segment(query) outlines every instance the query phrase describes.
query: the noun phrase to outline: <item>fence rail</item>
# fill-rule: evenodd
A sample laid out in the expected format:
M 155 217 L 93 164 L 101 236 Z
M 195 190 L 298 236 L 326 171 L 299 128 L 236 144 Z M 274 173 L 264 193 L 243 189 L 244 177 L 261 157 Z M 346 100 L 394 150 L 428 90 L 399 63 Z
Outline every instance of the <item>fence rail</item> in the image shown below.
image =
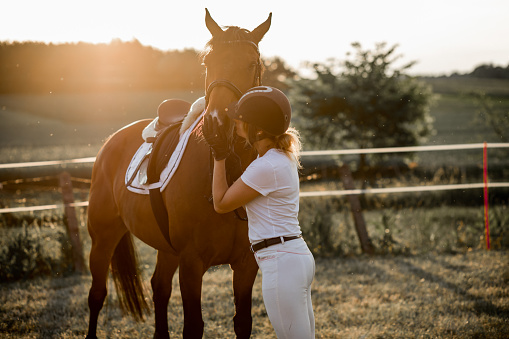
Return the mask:
M 476 149 L 481 149 L 485 147 L 485 143 L 473 143 L 471 144 L 436 145 L 424 146 L 398 147 L 380 148 L 355 149 L 335 150 L 307 151 L 301 152 L 301 156 L 305 157 L 310 156 L 337 155 L 365 154 L 386 153 L 397 153 L 412 152 L 435 151 L 457 150 Z M 14 163 L 0 164 L 0 169 L 25 168 L 29 167 L 50 166 L 70 164 L 76 164 L 91 163 L 95 162 L 96 157 L 87 157 L 81 158 L 67 160 L 45 161 L 32 162 Z M 509 148 L 509 143 L 487 143 L 487 148 Z
M 449 190 L 484 189 L 484 183 L 473 183 L 471 184 L 458 184 L 444 185 L 422 186 L 399 187 L 387 188 L 358 189 L 346 190 L 317 191 L 301 192 L 299 193 L 300 198 L 334 196 L 342 196 L 368 194 L 408 193 L 417 192 L 425 192 Z M 88 201 L 83 201 L 66 205 L 64 204 L 55 204 L 36 206 L 6 208 L 0 209 L 0 214 L 8 213 L 25 212 L 38 211 L 62 208 L 66 206 L 77 207 L 88 207 Z M 489 183 L 487 188 L 509 188 L 509 183 L 500 183 Z
M 309 151 L 303 151 L 300 155 L 305 156 L 338 155 L 364 154 L 387 153 L 396 153 L 413 152 L 434 151 L 460 150 L 473 149 L 482 149 L 486 146 L 489 148 L 509 148 L 509 143 L 473 143 L 471 144 L 464 144 L 442 145 L 419 146 L 401 147 L 377 148 L 357 149 L 335 150 Z
M 82 158 L 66 160 L 46 161 L 31 162 L 15 163 L 0 164 L 0 169 L 24 168 L 33 167 L 50 166 L 70 164 L 91 163 L 95 162 L 96 157 L 88 157 L 86 158 Z
M 85 201 L 81 202 L 77 202 L 69 204 L 55 204 L 36 206 L 21 207 L 7 208 L 0 209 L 0 214 L 5 213 L 25 212 L 30 211 L 37 211 L 54 209 L 63 208 L 67 206 L 74 207 L 84 207 L 88 206 L 88 201 Z
M 450 185 L 416 186 L 404 187 L 382 188 L 342 190 L 322 191 L 300 192 L 300 197 L 304 198 L 308 197 L 329 196 L 341 196 L 367 194 L 381 194 L 394 193 L 423 192 L 449 190 L 460 190 L 485 188 L 509 188 L 509 183 L 502 182 L 492 183 L 484 182 L 486 183 L 458 184 Z M 314 151 L 304 151 L 300 154 L 304 157 L 311 156 L 337 155 L 360 154 L 389 153 L 411 152 L 434 151 L 498 148 L 509 148 L 509 143 L 473 143 L 471 144 L 437 145 L 408 147 L 373 148 L 365 149 L 330 150 Z M 96 157 L 87 157 L 67 160 L 45 161 L 18 163 L 0 164 L 0 169 L 19 168 L 43 166 L 53 166 L 69 164 L 76 164 L 93 163 Z M 67 205 L 62 204 L 54 204 L 50 205 L 7 208 L 0 209 L 0 214 L 7 213 L 44 210 L 62 208 Z M 88 201 L 76 202 L 72 205 L 76 207 L 88 206 Z
M 444 185 L 422 186 L 399 187 L 389 188 L 354 189 L 350 190 L 315 191 L 309 192 L 300 192 L 299 196 L 302 197 L 335 196 L 357 195 L 364 194 L 376 194 L 399 193 L 422 192 L 452 190 L 481 189 L 485 187 L 485 183 L 473 183 L 471 184 L 458 184 Z M 509 188 L 509 183 L 488 183 L 488 188 Z

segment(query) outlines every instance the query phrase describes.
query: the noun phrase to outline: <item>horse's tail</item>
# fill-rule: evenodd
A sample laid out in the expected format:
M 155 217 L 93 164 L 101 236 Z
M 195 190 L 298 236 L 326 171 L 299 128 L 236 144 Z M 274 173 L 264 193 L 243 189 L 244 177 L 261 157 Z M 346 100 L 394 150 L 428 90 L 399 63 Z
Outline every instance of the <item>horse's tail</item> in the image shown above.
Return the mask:
M 135 248 L 133 243 L 131 234 L 128 231 L 121 239 L 114 252 L 111 262 L 111 270 L 121 309 L 125 312 L 133 316 L 136 321 L 144 321 L 144 314 L 150 314 L 150 308 L 145 299 L 144 288 L 142 281 L 141 271 L 138 266 L 138 261 Z

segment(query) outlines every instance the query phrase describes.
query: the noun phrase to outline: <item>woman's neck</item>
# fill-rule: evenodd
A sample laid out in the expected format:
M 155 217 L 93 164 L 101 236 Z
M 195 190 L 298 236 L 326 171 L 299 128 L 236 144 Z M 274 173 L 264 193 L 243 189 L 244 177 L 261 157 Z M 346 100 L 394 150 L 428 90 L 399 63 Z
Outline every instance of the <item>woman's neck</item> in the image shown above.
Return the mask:
M 263 156 L 267 151 L 275 147 L 275 145 L 274 141 L 268 138 L 265 138 L 261 140 L 255 142 L 254 145 L 259 155 L 259 156 Z

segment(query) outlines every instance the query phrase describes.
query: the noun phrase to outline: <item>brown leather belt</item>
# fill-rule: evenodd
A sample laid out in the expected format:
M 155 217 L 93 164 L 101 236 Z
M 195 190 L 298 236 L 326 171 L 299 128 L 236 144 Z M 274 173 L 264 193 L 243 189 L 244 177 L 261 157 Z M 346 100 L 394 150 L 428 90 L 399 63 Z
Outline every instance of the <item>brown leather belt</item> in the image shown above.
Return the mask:
M 266 239 L 251 246 L 252 251 L 255 252 L 261 249 L 274 245 L 282 243 L 282 241 L 281 237 L 276 237 L 272 238 Z M 285 242 L 287 241 L 294 240 L 302 237 L 300 235 L 298 236 L 282 237 Z

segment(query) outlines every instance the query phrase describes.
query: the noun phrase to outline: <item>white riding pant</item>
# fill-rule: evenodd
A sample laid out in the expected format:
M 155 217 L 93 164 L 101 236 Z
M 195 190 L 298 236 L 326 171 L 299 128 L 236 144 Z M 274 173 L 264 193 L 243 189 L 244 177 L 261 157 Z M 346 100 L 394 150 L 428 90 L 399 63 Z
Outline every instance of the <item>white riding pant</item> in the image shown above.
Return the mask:
M 262 286 L 263 298 L 267 313 L 279 339 L 291 339 L 302 338 L 309 339 L 315 337 L 315 323 L 311 297 L 311 285 L 315 272 L 315 261 L 304 240 L 299 238 L 259 250 L 254 254 L 262 274 Z

